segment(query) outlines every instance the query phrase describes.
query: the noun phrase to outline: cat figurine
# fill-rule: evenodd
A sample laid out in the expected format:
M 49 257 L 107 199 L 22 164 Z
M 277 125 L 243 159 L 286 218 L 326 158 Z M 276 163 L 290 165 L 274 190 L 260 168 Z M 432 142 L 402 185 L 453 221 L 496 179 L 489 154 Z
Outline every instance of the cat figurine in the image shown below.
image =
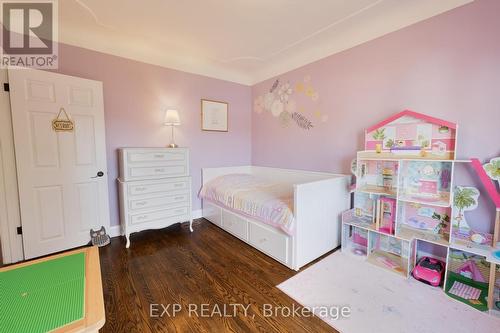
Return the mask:
M 95 231 L 92 228 L 90 231 L 91 241 L 92 245 L 96 245 L 100 247 L 107 245 L 110 243 L 110 238 L 108 234 L 107 236 L 104 226 L 102 226 L 99 230 Z

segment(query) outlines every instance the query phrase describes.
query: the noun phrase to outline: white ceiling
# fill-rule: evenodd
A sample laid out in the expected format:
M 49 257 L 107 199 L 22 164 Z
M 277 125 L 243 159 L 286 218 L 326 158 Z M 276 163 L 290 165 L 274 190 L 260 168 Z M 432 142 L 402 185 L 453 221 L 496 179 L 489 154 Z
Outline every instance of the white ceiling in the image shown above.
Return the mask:
M 474 0 L 141 0 L 59 0 L 59 30 L 61 42 L 166 67 L 250 85 L 341 51 L 470 2 Z

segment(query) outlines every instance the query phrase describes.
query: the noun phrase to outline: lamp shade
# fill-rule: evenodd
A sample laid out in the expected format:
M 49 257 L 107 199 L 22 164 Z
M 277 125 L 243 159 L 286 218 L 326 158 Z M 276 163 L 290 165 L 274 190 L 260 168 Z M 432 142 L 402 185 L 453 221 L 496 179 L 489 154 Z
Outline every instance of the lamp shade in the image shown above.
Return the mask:
M 175 125 L 180 125 L 180 119 L 179 114 L 177 110 L 169 109 L 165 112 L 164 125 L 166 125 L 170 126 Z

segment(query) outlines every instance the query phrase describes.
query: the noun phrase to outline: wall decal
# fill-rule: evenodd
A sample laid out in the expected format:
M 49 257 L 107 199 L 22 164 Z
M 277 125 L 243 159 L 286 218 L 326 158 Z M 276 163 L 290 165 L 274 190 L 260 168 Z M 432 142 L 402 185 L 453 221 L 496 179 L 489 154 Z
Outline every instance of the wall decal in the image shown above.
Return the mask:
M 320 123 L 328 121 L 328 115 L 322 113 L 317 104 L 319 100 L 319 94 L 312 85 L 310 76 L 305 76 L 302 81 L 292 84 L 288 81 L 283 81 L 280 79 L 275 79 L 268 92 L 258 96 L 254 100 L 253 108 L 256 113 L 260 114 L 268 111 L 273 117 L 277 118 L 282 127 L 289 127 L 292 123 L 302 129 L 308 130 L 315 127 L 311 118 L 317 119 Z
M 292 119 L 296 122 L 299 127 L 304 129 L 308 130 L 314 127 L 311 121 L 309 120 L 304 116 L 296 112 L 295 111 L 292 115 Z
M 484 164 L 484 168 L 489 177 L 493 180 L 497 180 L 500 184 L 500 157 L 496 157 L 496 158 L 491 159 L 489 163 Z

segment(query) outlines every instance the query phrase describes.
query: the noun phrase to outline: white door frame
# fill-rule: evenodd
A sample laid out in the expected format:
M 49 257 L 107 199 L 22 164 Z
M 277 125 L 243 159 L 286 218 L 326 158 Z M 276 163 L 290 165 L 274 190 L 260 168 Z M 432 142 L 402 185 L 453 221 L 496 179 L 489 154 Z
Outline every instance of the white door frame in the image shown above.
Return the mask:
M 10 102 L 9 93 L 3 90 L 3 83 L 8 83 L 8 75 L 6 69 L 0 69 L 0 82 L 1 86 L 0 97 L 0 187 L 0 239 L 4 264 L 12 263 L 24 260 L 22 236 L 17 234 L 17 227 L 21 226 L 19 199 L 17 180 L 17 174 L 15 158 L 13 135 Z

